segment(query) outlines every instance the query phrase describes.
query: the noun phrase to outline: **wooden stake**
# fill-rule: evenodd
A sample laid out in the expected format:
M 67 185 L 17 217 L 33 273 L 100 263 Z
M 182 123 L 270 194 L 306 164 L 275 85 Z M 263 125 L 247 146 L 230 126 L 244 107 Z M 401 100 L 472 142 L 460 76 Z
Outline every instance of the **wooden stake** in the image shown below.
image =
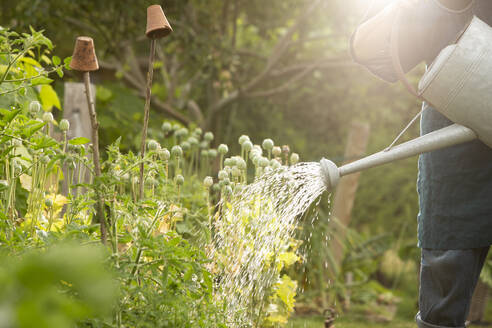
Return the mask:
M 93 159 L 96 179 L 101 176 L 101 172 L 99 150 L 98 129 L 99 123 L 98 123 L 95 109 L 95 105 L 93 100 L 90 81 L 90 73 L 86 71 L 87 72 L 83 72 L 83 77 L 87 99 L 88 106 L 91 123 L 92 133 L 93 155 Z M 97 201 L 96 216 L 100 225 L 101 237 L 101 241 L 106 244 L 107 235 L 104 214 L 104 203 L 100 193 L 96 187 Z
M 145 155 L 146 147 L 146 141 L 148 125 L 150 108 L 151 89 L 153 76 L 153 67 L 154 63 L 155 51 L 156 39 L 151 39 L 149 60 L 149 64 L 147 77 L 146 96 L 145 106 L 144 111 L 144 124 L 142 133 L 141 148 L 141 155 L 142 161 L 140 165 L 139 190 L 139 200 L 143 199 L 144 193 L 144 164 L 143 159 Z

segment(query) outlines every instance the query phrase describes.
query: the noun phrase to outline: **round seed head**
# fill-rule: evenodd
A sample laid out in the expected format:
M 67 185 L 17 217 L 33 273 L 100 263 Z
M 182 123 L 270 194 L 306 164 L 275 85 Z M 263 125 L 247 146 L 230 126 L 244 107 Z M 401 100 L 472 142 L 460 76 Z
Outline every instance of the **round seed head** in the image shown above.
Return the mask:
M 188 141 L 191 146 L 192 147 L 196 147 L 198 144 L 198 140 L 194 137 L 190 137 L 188 140 Z
M 164 122 L 161 126 L 161 130 L 165 133 L 167 134 L 168 133 L 172 130 L 172 125 L 168 122 Z
M 272 139 L 271 139 L 268 138 L 263 141 L 262 146 L 265 150 L 272 150 L 273 146 L 274 148 L 274 143 Z
M 34 116 L 35 115 L 38 113 L 41 107 L 39 101 L 32 101 L 29 106 L 29 110 L 30 114 Z
M 68 120 L 66 119 L 62 119 L 59 124 L 59 127 L 61 131 L 65 132 L 69 130 L 70 126 L 70 124 Z
M 176 132 L 182 127 L 177 123 L 176 123 L 172 126 L 172 130 Z
M 183 153 L 183 152 L 182 148 L 178 145 L 176 145 L 172 147 L 171 152 L 172 156 L 175 157 L 182 157 Z
M 275 146 L 274 148 L 273 146 L 272 153 L 275 157 L 279 157 L 281 155 L 282 151 L 280 147 L 279 146 Z
M 164 148 L 160 150 L 159 155 L 161 159 L 161 160 L 168 161 L 170 158 L 170 153 L 168 149 L 166 148 Z
M 217 150 L 215 149 L 209 149 L 208 152 L 208 157 L 212 159 L 216 158 L 218 154 Z
M 42 117 L 43 122 L 48 123 L 54 122 L 53 121 L 54 119 L 52 113 L 50 112 L 45 112 Z
M 283 145 L 282 148 L 282 152 L 287 156 L 290 152 L 290 147 L 287 145 Z
M 184 184 L 184 177 L 182 175 L 178 174 L 175 178 L 175 180 L 174 178 L 176 184 L 180 186 Z
M 200 127 L 196 127 L 198 128 L 195 128 L 194 133 L 195 134 L 199 136 L 201 136 L 202 132 L 203 132 L 201 128 Z
M 299 155 L 296 153 L 292 153 L 290 157 L 290 163 L 293 165 L 297 164 L 299 161 Z
M 208 189 L 209 188 L 213 185 L 213 178 L 209 176 L 208 176 L 206 177 L 205 177 L 203 182 L 204 186 Z
M 269 164 L 269 160 L 265 157 L 261 157 L 259 160 L 259 166 L 265 168 L 263 167 L 267 167 Z
M 211 189 L 212 191 L 212 192 L 216 193 L 220 191 L 220 185 L 218 184 L 214 184 Z
M 211 142 L 214 138 L 214 136 L 212 132 L 206 132 L 204 136 L 204 140 L 208 142 Z
M 186 136 L 187 134 L 188 136 L 188 129 L 183 127 L 184 128 L 180 128 L 176 133 L 176 136 L 181 138 Z
M 148 149 L 152 151 L 156 151 L 160 149 L 160 146 L 158 142 L 154 140 L 149 140 L 148 143 Z
M 224 170 L 220 170 L 218 174 L 219 181 L 220 179 L 221 181 L 224 180 L 229 177 L 229 174 Z
M 202 158 L 207 158 L 209 154 L 208 150 L 202 149 L 204 150 L 201 150 L 200 154 Z
M 246 162 L 243 158 L 239 157 L 237 160 L 237 164 L 236 162 L 237 167 L 241 170 L 245 170 L 247 166 L 246 163 Z
M 200 148 L 203 149 L 208 149 L 209 147 L 209 143 L 206 141 L 202 141 L 200 144 Z
M 280 162 L 278 160 L 274 159 L 273 159 L 271 163 L 271 167 L 274 169 L 277 169 L 281 167 L 282 166 Z
M 230 185 L 230 181 L 229 177 L 226 178 L 222 180 L 222 181 L 225 186 Z
M 53 206 L 53 200 L 50 198 L 46 198 L 45 201 L 45 206 L 49 208 L 52 208 Z
M 227 154 L 229 150 L 228 151 L 228 146 L 225 144 L 220 144 L 218 148 L 218 152 L 222 155 L 223 155 Z
M 242 148 L 246 151 L 251 151 L 253 149 L 253 145 L 251 141 L 250 140 L 246 140 L 242 145 Z
M 187 152 L 186 151 L 190 150 L 191 146 L 189 142 L 190 141 L 185 141 L 181 143 L 181 146 L 183 150 L 183 151 Z
M 227 186 L 224 190 L 225 195 L 230 196 L 228 195 L 232 195 L 233 191 L 231 186 Z
M 235 177 L 239 177 L 241 175 L 241 171 L 237 166 L 233 166 L 235 167 L 232 167 L 232 176 Z
M 245 141 L 249 141 L 250 140 L 249 136 L 245 135 L 241 135 L 238 140 L 239 144 L 242 146 Z
M 252 157 L 252 161 L 255 166 L 259 166 L 260 159 L 263 157 L 257 155 Z

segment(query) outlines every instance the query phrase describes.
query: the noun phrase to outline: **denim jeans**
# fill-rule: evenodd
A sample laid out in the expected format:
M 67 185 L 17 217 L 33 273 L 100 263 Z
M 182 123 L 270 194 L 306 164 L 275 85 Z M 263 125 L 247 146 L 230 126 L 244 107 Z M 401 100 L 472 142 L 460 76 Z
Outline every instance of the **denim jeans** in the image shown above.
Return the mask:
M 442 250 L 422 249 L 421 258 L 420 286 L 419 297 L 419 311 L 416 317 L 417 327 L 425 328 L 465 327 L 465 322 L 469 312 L 472 295 L 489 249 L 489 247 L 458 250 Z

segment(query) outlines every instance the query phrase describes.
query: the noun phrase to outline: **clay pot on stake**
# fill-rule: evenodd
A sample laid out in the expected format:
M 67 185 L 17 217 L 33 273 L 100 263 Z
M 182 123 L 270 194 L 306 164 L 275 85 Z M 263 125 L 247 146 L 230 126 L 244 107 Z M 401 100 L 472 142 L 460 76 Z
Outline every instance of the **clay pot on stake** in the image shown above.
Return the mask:
M 81 36 L 76 39 L 75 47 L 70 65 L 70 67 L 74 70 L 83 72 L 83 78 L 90 117 L 92 134 L 93 152 L 93 160 L 96 179 L 101 176 L 101 172 L 99 150 L 98 130 L 99 122 L 98 124 L 90 83 L 90 74 L 89 72 L 98 70 L 99 67 L 94 47 L 93 39 L 89 37 Z M 98 201 L 97 200 L 96 217 L 100 225 L 101 237 L 102 243 L 106 242 L 107 235 L 104 214 L 104 203 L 96 188 L 96 190 Z
M 148 68 L 146 91 L 146 98 L 144 110 L 144 122 L 141 145 L 141 154 L 142 162 L 140 165 L 139 188 L 139 199 L 142 199 L 144 194 L 144 164 L 143 159 L 145 155 L 146 147 L 146 141 L 149 117 L 151 94 L 151 90 L 153 75 L 153 69 L 155 53 L 156 40 L 165 37 L 171 33 L 172 29 L 160 5 L 152 5 L 147 8 L 147 19 L 146 36 L 151 40 Z

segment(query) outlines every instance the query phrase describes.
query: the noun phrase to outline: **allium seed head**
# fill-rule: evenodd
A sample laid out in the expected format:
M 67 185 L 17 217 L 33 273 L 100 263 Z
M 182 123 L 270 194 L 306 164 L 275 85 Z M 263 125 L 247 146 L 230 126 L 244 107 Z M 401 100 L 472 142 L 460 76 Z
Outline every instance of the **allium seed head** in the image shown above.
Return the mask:
M 41 107 L 39 101 L 32 101 L 29 106 L 29 111 L 33 116 L 37 114 L 39 111 Z
M 290 157 L 290 163 L 293 165 L 297 164 L 299 161 L 299 155 L 296 153 L 292 153 Z
M 61 131 L 65 132 L 69 130 L 70 126 L 70 124 L 68 120 L 66 119 L 62 119 L 59 124 L 59 127 Z
M 171 150 L 171 155 L 172 153 L 173 157 L 182 157 L 183 153 L 183 152 L 182 148 L 178 145 L 174 145 L 176 146 L 173 146 Z
M 174 178 L 176 184 L 180 186 L 184 184 L 184 177 L 182 175 L 178 174 L 175 178 L 175 180 Z
M 274 143 L 272 139 L 271 139 L 268 138 L 263 141 L 262 146 L 265 150 L 272 150 L 273 146 L 274 148 Z
M 269 160 L 265 157 L 261 157 L 259 160 L 259 166 L 265 168 L 263 167 L 267 167 L 269 164 Z
M 54 119 L 52 113 L 50 112 L 45 112 L 42 117 L 43 122 L 48 123 L 54 122 L 53 121 Z
M 183 151 L 187 152 L 186 151 L 190 150 L 191 146 L 189 141 L 185 141 L 181 143 L 181 146 L 183 150 Z
M 154 140 L 149 140 L 148 143 L 148 149 L 152 151 L 156 151 L 160 149 L 160 146 L 158 142 Z
M 168 161 L 170 158 L 170 153 L 168 149 L 166 148 L 164 148 L 160 150 L 159 155 L 161 159 L 161 160 Z
M 198 141 L 195 137 L 190 137 L 188 140 L 189 144 L 193 147 L 196 147 L 197 146 L 199 142 Z
M 214 138 L 214 136 L 212 132 L 206 132 L 204 136 L 204 140 L 208 142 L 211 142 Z
M 220 170 L 218 174 L 219 181 L 220 179 L 221 181 L 224 180 L 229 177 L 229 174 L 224 170 Z
M 209 149 L 208 152 L 208 157 L 212 159 L 216 158 L 218 154 L 217 150 L 215 149 Z
M 161 130 L 166 134 L 170 132 L 172 129 L 172 125 L 168 122 L 164 122 L 161 126 Z
M 241 135 L 238 140 L 239 144 L 242 146 L 244 142 L 245 142 L 250 140 L 249 136 L 245 135 Z
M 45 201 L 45 206 L 49 208 L 53 207 L 53 200 L 50 198 L 46 198 Z
M 242 144 L 242 148 L 246 151 L 251 151 L 253 149 L 253 145 L 251 141 L 248 140 L 246 141 Z
M 237 166 L 233 166 L 235 167 L 232 167 L 232 176 L 235 177 L 239 177 L 241 175 L 241 171 Z
M 220 144 L 218 148 L 218 152 L 222 155 L 223 155 L 227 154 L 229 150 L 228 151 L 228 146 L 225 144 Z
M 274 148 L 273 146 L 272 153 L 275 157 L 279 157 L 281 155 L 282 151 L 280 147 L 279 146 L 275 146 Z
M 203 182 L 204 186 L 208 189 L 209 188 L 213 185 L 213 178 L 209 176 L 208 176 L 206 177 L 205 177 Z

